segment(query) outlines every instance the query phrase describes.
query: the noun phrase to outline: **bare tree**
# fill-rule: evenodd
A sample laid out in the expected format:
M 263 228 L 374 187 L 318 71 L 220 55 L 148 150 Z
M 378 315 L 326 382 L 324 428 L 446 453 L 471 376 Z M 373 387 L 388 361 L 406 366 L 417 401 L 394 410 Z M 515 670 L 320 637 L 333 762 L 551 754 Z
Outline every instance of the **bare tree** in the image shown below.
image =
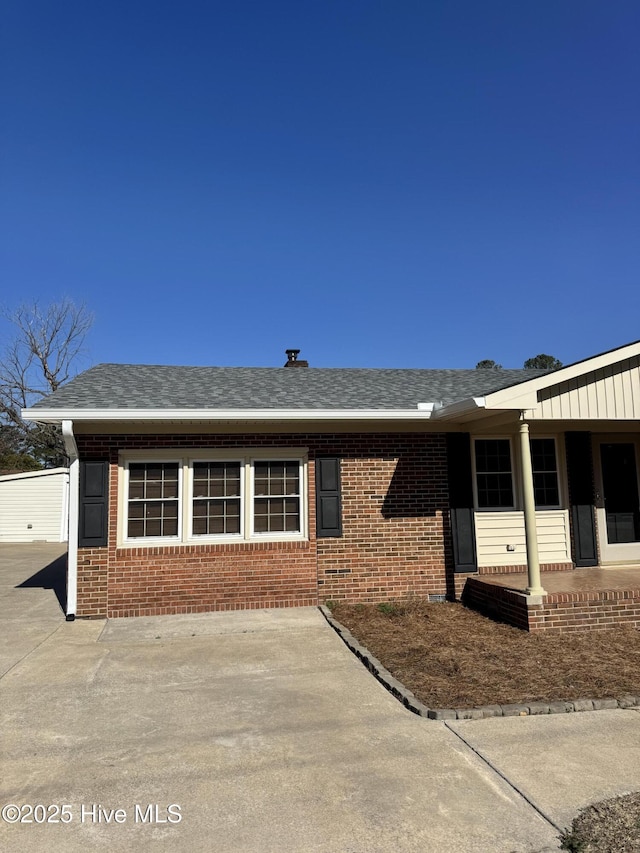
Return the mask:
M 15 326 L 15 338 L 6 345 L 0 361 L 0 425 L 6 440 L 11 438 L 14 453 L 26 454 L 45 466 L 65 464 L 66 456 L 59 429 L 55 426 L 43 426 L 27 423 L 21 419 L 21 409 L 28 407 L 52 393 L 75 375 L 75 366 L 82 352 L 85 338 L 93 322 L 93 315 L 84 307 L 66 298 L 43 308 L 36 302 L 21 305 L 13 312 L 5 311 L 4 316 Z

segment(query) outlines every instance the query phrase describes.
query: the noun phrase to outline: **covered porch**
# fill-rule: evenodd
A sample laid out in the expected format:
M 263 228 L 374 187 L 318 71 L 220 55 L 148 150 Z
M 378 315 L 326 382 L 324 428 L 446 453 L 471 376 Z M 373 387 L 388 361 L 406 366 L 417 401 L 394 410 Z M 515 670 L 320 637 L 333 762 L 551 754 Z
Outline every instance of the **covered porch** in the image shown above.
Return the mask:
M 456 425 L 460 432 L 449 443 L 449 453 L 458 461 L 450 480 L 453 563 L 462 600 L 471 607 L 529 631 L 603 629 L 622 624 L 640 628 L 640 341 L 523 382 L 437 410 L 433 417 Z
M 461 597 L 466 605 L 491 617 L 529 631 L 551 631 L 606 630 L 623 624 L 636 629 L 640 628 L 640 564 L 621 567 L 593 567 L 564 571 L 541 572 L 543 594 L 527 594 L 529 579 L 526 572 L 475 576 L 467 578 Z

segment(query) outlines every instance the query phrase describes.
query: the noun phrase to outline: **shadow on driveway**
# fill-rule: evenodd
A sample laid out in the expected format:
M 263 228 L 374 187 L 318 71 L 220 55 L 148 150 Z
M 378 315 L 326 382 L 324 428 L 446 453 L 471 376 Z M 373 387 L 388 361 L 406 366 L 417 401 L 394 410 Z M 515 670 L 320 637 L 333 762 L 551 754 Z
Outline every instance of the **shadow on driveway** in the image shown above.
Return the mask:
M 16 585 L 15 589 L 26 588 L 36 588 L 51 589 L 55 594 L 63 613 L 66 613 L 67 589 L 67 553 L 63 554 L 20 584 Z

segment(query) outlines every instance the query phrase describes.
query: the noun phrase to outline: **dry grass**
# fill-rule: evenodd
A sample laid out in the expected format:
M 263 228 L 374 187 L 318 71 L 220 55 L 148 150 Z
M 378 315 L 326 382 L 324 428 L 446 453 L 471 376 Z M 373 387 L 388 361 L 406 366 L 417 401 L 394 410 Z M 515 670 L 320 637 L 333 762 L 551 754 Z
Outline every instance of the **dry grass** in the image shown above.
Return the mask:
M 640 794 L 636 793 L 595 804 L 581 811 L 577 818 L 573 821 L 572 828 L 562 836 L 562 848 L 573 853 L 640 853 Z
M 460 708 L 491 704 L 522 703 L 540 701 L 606 698 L 640 693 L 640 631 L 624 627 L 603 631 L 531 634 L 486 618 L 457 603 L 428 603 L 421 600 L 408 600 L 379 605 L 338 603 L 332 607 L 335 617 L 402 683 L 426 705 L 433 708 Z

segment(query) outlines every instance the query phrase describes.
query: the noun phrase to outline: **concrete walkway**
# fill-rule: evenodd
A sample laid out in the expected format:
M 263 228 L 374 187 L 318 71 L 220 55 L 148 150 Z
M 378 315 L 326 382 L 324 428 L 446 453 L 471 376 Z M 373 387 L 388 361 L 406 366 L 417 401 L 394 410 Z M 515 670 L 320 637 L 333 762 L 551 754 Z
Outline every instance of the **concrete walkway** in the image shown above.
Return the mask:
M 11 851 L 162 850 L 225 853 L 304 853 L 373 853 L 387 851 L 519 853 L 558 850 L 557 826 L 568 825 L 577 808 L 603 796 L 640 788 L 640 713 L 630 710 L 555 717 L 437 723 L 410 714 L 371 677 L 314 608 L 190 616 L 66 623 L 52 589 L 18 586 L 54 559 L 56 551 L 0 546 L 0 631 L 2 635 L 0 770 L 0 804 L 51 806 L 47 816 L 61 823 L 0 823 L 0 849 Z

